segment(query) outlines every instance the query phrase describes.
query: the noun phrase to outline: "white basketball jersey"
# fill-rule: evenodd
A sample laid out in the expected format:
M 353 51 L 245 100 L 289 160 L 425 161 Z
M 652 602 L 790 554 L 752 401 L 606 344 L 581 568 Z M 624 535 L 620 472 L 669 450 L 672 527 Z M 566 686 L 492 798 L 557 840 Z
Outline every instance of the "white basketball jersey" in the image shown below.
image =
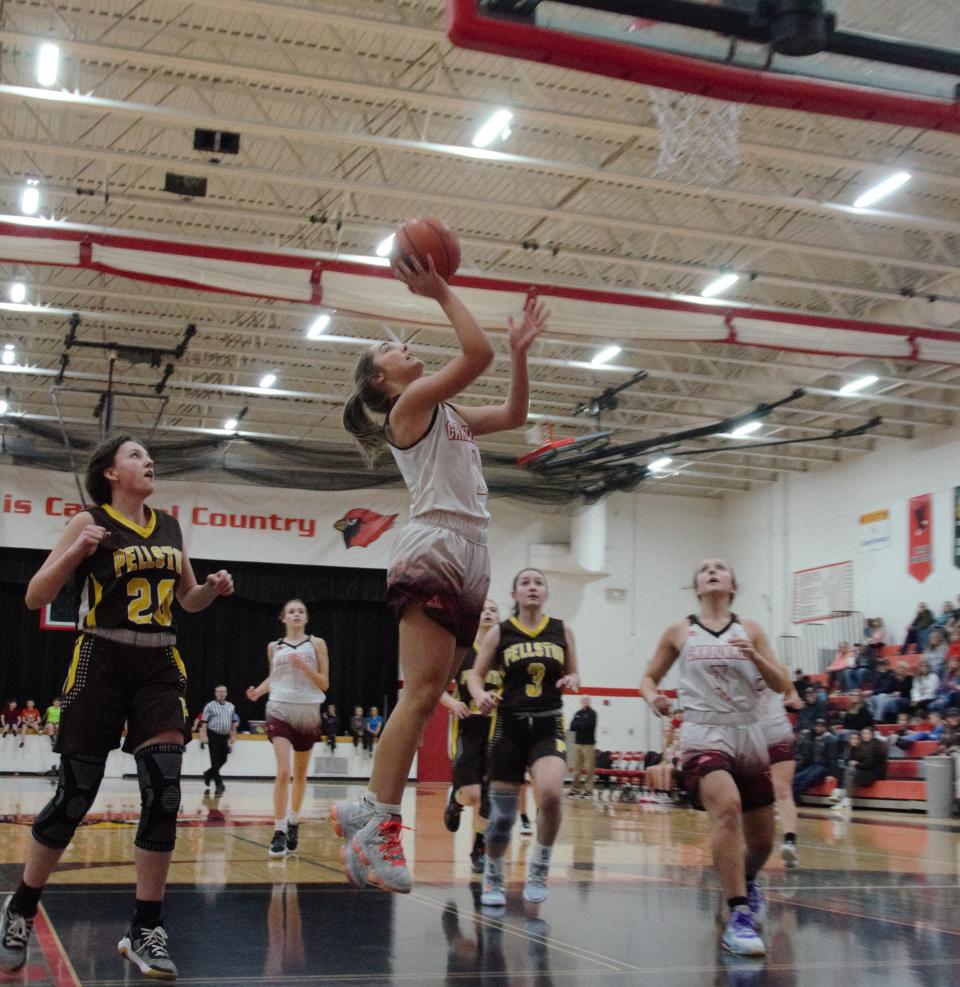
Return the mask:
M 737 638 L 749 640 L 748 634 L 733 614 L 729 623 L 718 635 L 702 626 L 693 615 L 688 618 L 689 624 L 688 638 L 679 655 L 678 703 L 684 710 L 706 713 L 757 713 L 758 693 L 757 683 L 758 673 L 755 664 L 744 656 L 729 641 Z
M 759 717 L 765 725 L 776 726 L 784 726 L 792 732 L 792 728 L 783 701 L 783 695 L 769 688 L 761 677 L 757 681 L 758 704 L 758 713 Z
M 410 513 L 411 519 L 432 511 L 446 511 L 486 524 L 490 518 L 485 506 L 487 488 L 483 477 L 480 455 L 471 430 L 462 417 L 448 403 L 438 405 L 427 433 L 415 444 L 407 448 L 399 448 L 391 443 L 390 448 L 412 498 Z
M 291 644 L 284 640 L 279 641 L 274 647 L 271 666 L 269 700 L 277 702 L 308 704 L 315 705 L 324 703 L 325 693 L 311 681 L 305 673 L 291 664 L 291 657 L 296 654 L 315 670 L 319 670 L 316 650 L 311 640 L 308 638 L 296 645 Z

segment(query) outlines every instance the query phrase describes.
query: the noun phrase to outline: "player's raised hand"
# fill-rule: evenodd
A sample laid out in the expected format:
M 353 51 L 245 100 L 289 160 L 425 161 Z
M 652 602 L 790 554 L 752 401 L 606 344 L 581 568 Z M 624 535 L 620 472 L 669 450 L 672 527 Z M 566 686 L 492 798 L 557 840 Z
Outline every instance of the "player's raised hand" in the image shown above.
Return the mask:
M 547 329 L 547 321 L 549 314 L 544 303 L 531 294 L 525 303 L 522 320 L 518 323 L 512 316 L 508 317 L 508 339 L 511 352 L 522 355 L 527 353 L 534 340 Z
M 572 692 L 579 692 L 580 684 L 580 677 L 576 674 L 569 674 L 558 680 L 557 685 L 561 690 L 566 689 Z
M 449 291 L 449 287 L 436 270 L 432 256 L 427 255 L 427 262 L 425 266 L 417 257 L 410 255 L 392 265 L 393 272 L 398 279 L 404 282 L 412 293 L 437 300 L 446 296 Z
M 666 695 L 658 694 L 651 704 L 653 711 L 662 718 L 670 715 L 672 706 L 671 700 Z
M 738 649 L 743 657 L 755 663 L 759 657 L 752 642 L 746 639 L 736 638 L 731 638 L 728 643 Z

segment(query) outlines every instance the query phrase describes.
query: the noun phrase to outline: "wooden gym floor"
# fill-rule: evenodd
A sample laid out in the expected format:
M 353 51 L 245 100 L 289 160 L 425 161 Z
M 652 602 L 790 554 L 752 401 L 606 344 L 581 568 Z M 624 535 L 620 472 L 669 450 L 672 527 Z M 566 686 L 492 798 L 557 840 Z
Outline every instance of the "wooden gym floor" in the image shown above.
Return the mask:
M 319 783 L 308 790 L 300 853 L 275 863 L 266 856 L 272 829 L 270 783 L 231 781 L 221 799 L 205 798 L 200 781 L 184 781 L 182 822 L 165 910 L 172 955 L 180 970 L 180 983 L 212 985 L 388 984 L 511 985 L 723 985 L 781 987 L 939 987 L 954 982 L 960 956 L 960 831 L 952 823 L 927 823 L 922 816 L 856 813 L 846 822 L 818 810 L 803 813 L 800 826 L 801 870 L 786 873 L 775 854 L 765 878 L 771 913 L 766 933 L 769 955 L 763 960 L 732 959 L 717 948 L 719 892 L 709 866 L 706 818 L 691 810 L 645 804 L 625 805 L 569 800 L 552 870 L 550 898 L 539 908 L 524 903 L 519 892 L 529 840 L 515 837 L 507 913 L 486 913 L 479 903 L 479 881 L 469 871 L 470 821 L 453 837 L 440 821 L 446 793 L 440 786 L 412 786 L 405 800 L 405 845 L 418 883 L 406 898 L 347 887 L 339 870 L 338 845 L 325 818 L 329 802 L 361 787 Z M 143 978 L 114 951 L 133 909 L 132 842 L 139 796 L 134 779 L 105 782 L 89 820 L 79 831 L 43 899 L 27 967 L 17 975 L 0 976 L 0 984 L 113 985 L 136 983 Z M 0 778 L 0 888 L 5 894 L 17 884 L 32 817 L 54 791 L 45 779 Z

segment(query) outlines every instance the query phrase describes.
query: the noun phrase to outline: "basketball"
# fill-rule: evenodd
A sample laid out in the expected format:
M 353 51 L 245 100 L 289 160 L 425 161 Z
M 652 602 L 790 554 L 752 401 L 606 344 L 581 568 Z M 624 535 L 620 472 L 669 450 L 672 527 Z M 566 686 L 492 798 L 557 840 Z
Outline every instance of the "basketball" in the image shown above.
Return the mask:
M 461 256 L 459 241 L 457 234 L 441 220 L 433 217 L 418 217 L 405 220 L 396 230 L 394 242 L 390 257 L 391 267 L 414 256 L 422 264 L 426 267 L 428 256 L 432 258 L 437 272 L 444 280 L 449 281 L 459 267 Z

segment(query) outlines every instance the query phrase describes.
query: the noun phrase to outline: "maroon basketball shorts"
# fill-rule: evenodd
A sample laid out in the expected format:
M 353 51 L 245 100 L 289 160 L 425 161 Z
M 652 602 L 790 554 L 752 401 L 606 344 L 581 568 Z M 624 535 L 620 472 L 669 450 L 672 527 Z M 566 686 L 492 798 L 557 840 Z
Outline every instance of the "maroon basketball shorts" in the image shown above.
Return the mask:
M 701 723 L 689 722 L 689 712 L 681 728 L 681 766 L 686 787 L 697 807 L 702 807 L 699 792 L 700 781 L 713 771 L 725 771 L 731 776 L 739 792 L 743 811 L 748 811 L 774 804 L 774 796 L 770 773 L 770 760 L 763 728 L 759 724 Z
M 270 740 L 280 737 L 287 739 L 295 751 L 301 752 L 310 750 L 321 738 L 321 717 L 319 704 L 285 702 L 269 700 L 266 707 L 267 721 L 266 730 Z
M 796 760 L 794 731 L 785 714 L 774 718 L 768 718 L 763 721 L 762 726 L 768 750 L 769 758 L 771 764 L 787 762 Z
M 489 586 L 490 572 L 485 526 L 467 518 L 444 511 L 433 511 L 413 519 L 401 532 L 393 545 L 387 576 L 387 600 L 399 618 L 407 606 L 412 604 L 421 607 L 426 615 L 453 634 L 459 647 L 467 647 L 473 644 Z

